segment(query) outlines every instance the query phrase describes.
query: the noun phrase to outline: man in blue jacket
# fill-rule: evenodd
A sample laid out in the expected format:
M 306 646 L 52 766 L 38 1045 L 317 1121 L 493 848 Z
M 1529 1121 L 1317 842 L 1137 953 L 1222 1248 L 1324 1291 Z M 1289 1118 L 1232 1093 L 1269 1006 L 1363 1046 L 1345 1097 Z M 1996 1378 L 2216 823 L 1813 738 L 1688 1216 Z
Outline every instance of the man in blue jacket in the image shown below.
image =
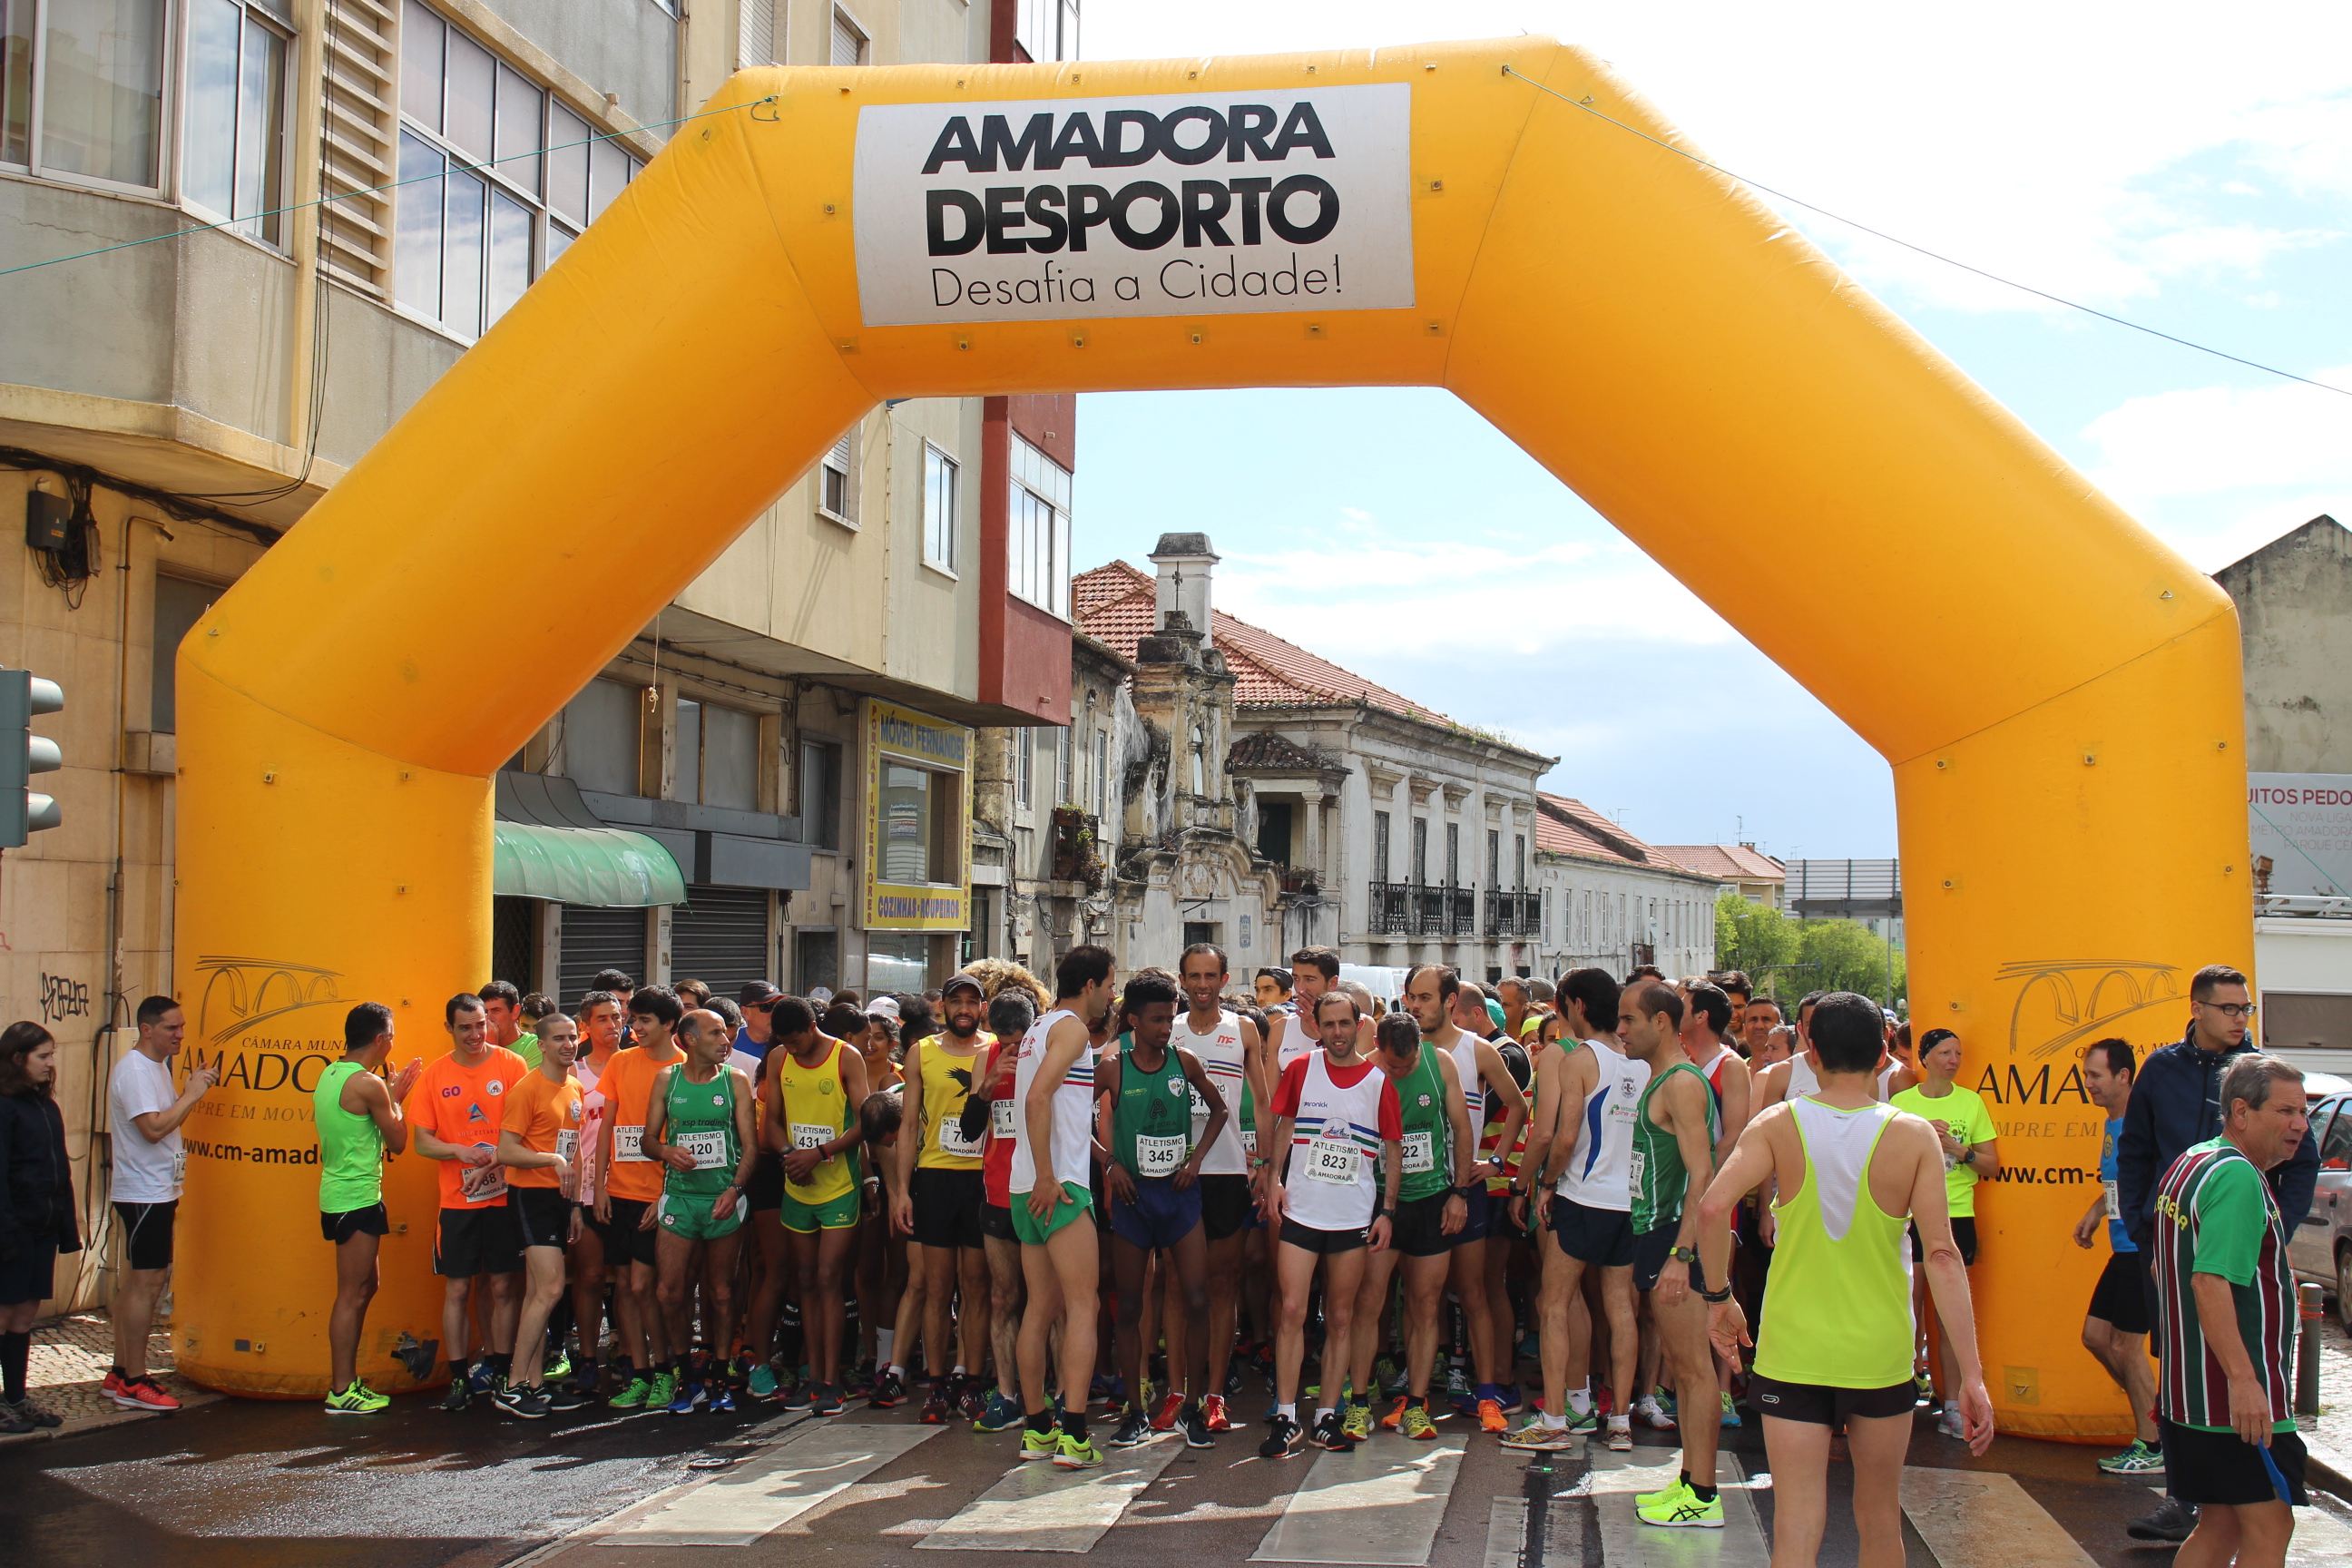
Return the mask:
M 2117 1148 L 2117 1207 L 2134 1243 L 2145 1251 L 2151 1247 L 2155 1201 L 2166 1170 L 2189 1147 L 2220 1135 L 2224 1119 L 2220 1092 L 2222 1078 L 2234 1056 L 2258 1048 L 2247 1038 L 2254 1012 L 2245 975 L 2226 965 L 2210 965 L 2197 972 L 2190 987 L 2191 1021 L 2183 1039 L 2150 1053 L 2136 1079 Z M 2288 1160 L 2266 1174 L 2289 1235 L 2308 1213 L 2315 1187 L 2318 1162 L 2316 1140 L 2305 1137 Z M 2194 1507 L 2168 1497 L 2154 1514 L 2134 1521 L 2128 1531 L 2135 1539 L 2182 1542 L 2197 1523 Z M 2150 1324 L 2160 1324 L 2152 1273 L 2148 1283 Z

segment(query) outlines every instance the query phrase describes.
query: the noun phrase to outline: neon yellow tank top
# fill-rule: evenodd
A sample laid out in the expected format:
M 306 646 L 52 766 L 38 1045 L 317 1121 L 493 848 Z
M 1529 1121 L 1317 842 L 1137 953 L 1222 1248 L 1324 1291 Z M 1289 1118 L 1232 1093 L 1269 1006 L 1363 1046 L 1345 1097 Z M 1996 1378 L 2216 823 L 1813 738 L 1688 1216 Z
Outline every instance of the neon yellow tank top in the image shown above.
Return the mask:
M 939 1035 L 920 1040 L 916 1049 L 920 1069 L 923 1122 L 917 1167 L 926 1169 L 979 1170 L 982 1166 L 984 1139 L 966 1142 L 961 1135 L 960 1121 L 979 1061 L 978 1052 L 961 1058 L 951 1053 Z
M 1898 1112 L 1882 1103 L 1845 1111 L 1805 1097 L 1790 1101 L 1806 1156 L 1805 1182 L 1795 1194 L 1774 1205 L 1779 1230 L 1762 1313 L 1755 1365 L 1759 1374 L 1785 1383 L 1862 1389 L 1887 1388 L 1908 1381 L 1912 1373 L 1913 1337 L 1906 1216 L 1887 1215 L 1869 1194 L 1868 1169 L 1876 1146 Z
M 839 1057 L 843 1043 L 827 1037 L 828 1049 L 815 1067 L 803 1067 L 789 1049 L 775 1056 L 780 1100 L 788 1129 L 790 1149 L 807 1149 L 837 1140 L 847 1128 L 857 1109 L 847 1105 L 840 1076 Z M 845 1152 L 820 1164 L 808 1184 L 786 1183 L 786 1190 L 797 1201 L 813 1206 L 830 1202 L 852 1191 L 856 1181 L 855 1159 Z

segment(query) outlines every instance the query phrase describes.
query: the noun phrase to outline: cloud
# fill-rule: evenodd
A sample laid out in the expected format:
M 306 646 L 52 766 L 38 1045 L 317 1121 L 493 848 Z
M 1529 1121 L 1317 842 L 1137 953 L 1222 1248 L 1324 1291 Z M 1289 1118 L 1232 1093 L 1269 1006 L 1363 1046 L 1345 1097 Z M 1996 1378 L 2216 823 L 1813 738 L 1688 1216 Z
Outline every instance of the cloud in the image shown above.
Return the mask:
M 2094 478 L 2118 498 L 2144 501 L 2261 489 L 2332 485 L 2352 488 L 2352 397 L 2298 384 L 2285 383 L 2246 388 L 2213 385 L 2133 398 L 2095 419 L 2081 434 L 2101 452 Z M 2352 364 L 2313 372 L 2313 380 L 2352 390 Z

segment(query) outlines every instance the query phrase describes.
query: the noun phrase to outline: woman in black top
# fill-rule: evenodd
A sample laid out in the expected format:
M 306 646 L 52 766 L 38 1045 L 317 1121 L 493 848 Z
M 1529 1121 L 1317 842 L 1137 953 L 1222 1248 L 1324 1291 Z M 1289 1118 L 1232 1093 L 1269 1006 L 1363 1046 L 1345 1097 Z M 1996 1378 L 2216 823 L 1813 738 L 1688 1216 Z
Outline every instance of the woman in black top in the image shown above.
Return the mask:
M 37 1023 L 20 1020 L 0 1032 L 0 1434 L 13 1435 L 61 1425 L 60 1417 L 32 1404 L 26 1387 L 31 1331 L 40 1303 L 52 1294 L 56 1258 L 80 1249 L 62 1116 L 54 1101 L 58 1051 L 53 1036 Z

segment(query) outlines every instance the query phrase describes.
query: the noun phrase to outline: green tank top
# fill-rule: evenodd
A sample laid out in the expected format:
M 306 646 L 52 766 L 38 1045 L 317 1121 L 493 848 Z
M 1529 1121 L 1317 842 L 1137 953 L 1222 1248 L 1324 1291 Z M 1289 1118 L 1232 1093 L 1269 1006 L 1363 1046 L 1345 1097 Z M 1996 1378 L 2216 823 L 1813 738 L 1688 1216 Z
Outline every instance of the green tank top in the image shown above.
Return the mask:
M 1189 1156 L 1191 1131 L 1191 1088 L 1172 1047 L 1165 1050 L 1165 1061 L 1158 1072 L 1147 1074 L 1134 1059 L 1132 1036 L 1122 1034 L 1119 1042 L 1119 1091 L 1112 1113 L 1112 1157 L 1134 1177 L 1171 1177 Z
M 1790 1102 L 1806 1160 L 1805 1176 L 1798 1192 L 1774 1204 L 1778 1230 L 1757 1340 L 1755 1371 L 1777 1382 L 1877 1390 L 1901 1384 L 1912 1373 L 1913 1331 L 1906 1215 L 1887 1215 L 1869 1193 L 1868 1172 L 1876 1146 L 1897 1112 L 1883 1103 L 1846 1111 L 1804 1097 Z
M 1660 1086 L 1682 1071 L 1697 1078 L 1706 1097 L 1710 1148 L 1720 1134 L 1719 1110 L 1705 1074 L 1686 1060 L 1651 1079 L 1642 1092 L 1634 1117 L 1629 1179 L 1632 1200 L 1631 1224 L 1637 1236 L 1681 1220 L 1688 1177 L 1677 1139 L 1670 1131 L 1655 1125 L 1650 1117 L 1651 1100 Z
M 665 1142 L 696 1155 L 697 1167 L 688 1173 L 665 1167 L 665 1193 L 681 1197 L 715 1198 L 732 1180 L 742 1152 L 736 1124 L 734 1076 L 723 1064 L 712 1080 L 698 1084 L 688 1080 L 683 1062 L 668 1076 L 665 1104 L 668 1121 Z
M 357 1061 L 341 1060 L 325 1067 L 312 1093 L 315 1123 L 320 1148 L 320 1206 L 322 1213 L 341 1214 L 367 1208 L 381 1202 L 384 1144 L 382 1131 L 371 1116 L 345 1111 L 340 1105 L 341 1090 L 352 1075 L 367 1070 Z
M 1415 1067 L 1393 1083 L 1400 1107 L 1402 1133 L 1402 1173 L 1398 1195 L 1400 1202 L 1416 1201 L 1452 1187 L 1451 1123 L 1444 1096 L 1444 1082 L 1433 1048 L 1424 1044 L 1418 1052 Z

